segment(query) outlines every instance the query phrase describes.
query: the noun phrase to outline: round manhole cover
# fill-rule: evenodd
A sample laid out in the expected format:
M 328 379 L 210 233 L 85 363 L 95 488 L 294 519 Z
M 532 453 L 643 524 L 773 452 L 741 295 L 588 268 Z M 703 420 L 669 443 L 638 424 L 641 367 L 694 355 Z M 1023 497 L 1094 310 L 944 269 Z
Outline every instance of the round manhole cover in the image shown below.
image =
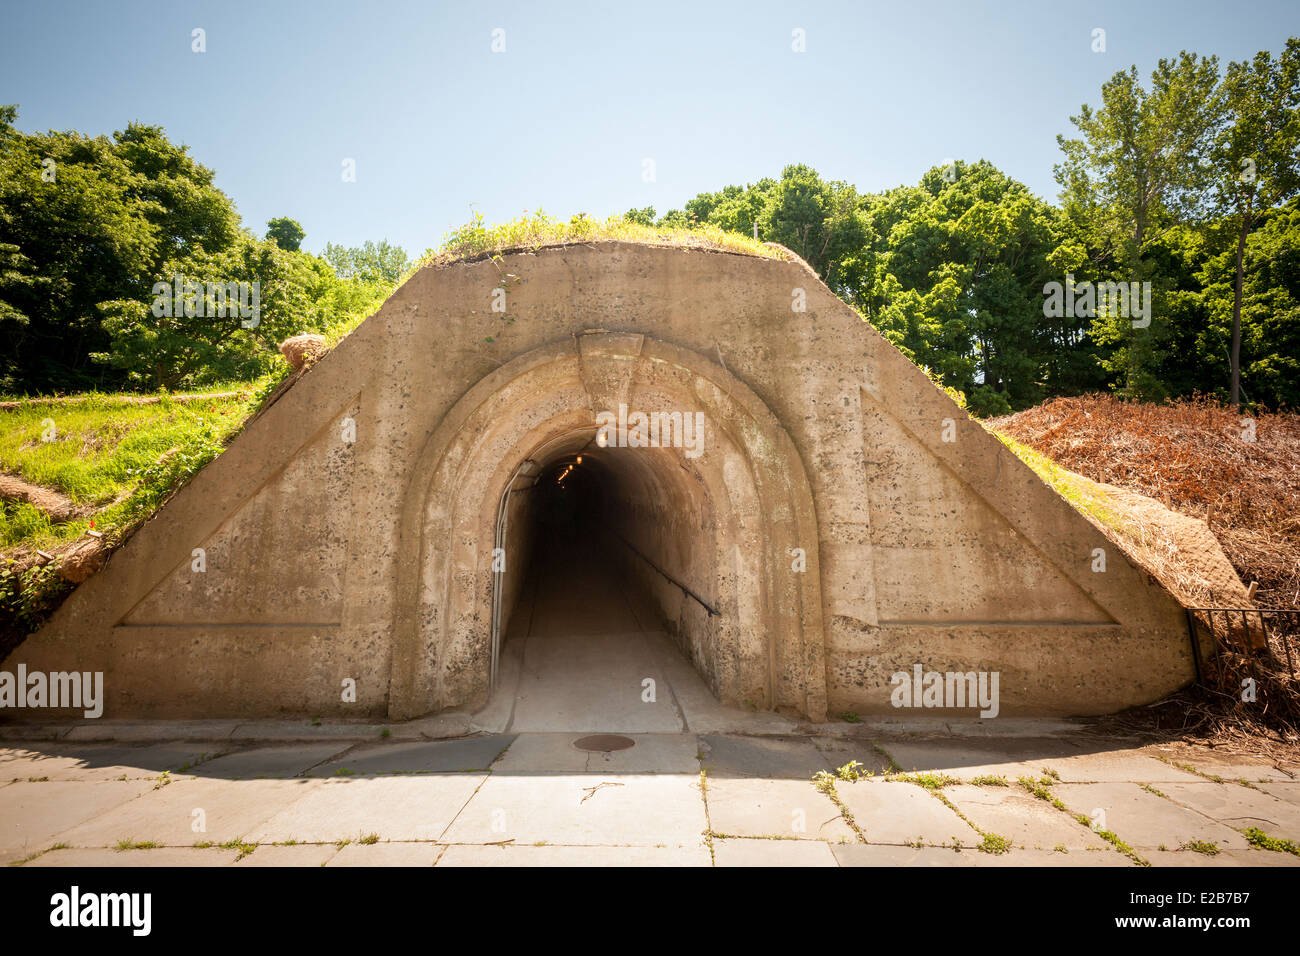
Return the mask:
M 573 742 L 573 746 L 580 750 L 596 752 L 607 752 L 624 750 L 634 746 L 635 741 L 629 737 L 612 734 L 597 734 L 579 738 Z

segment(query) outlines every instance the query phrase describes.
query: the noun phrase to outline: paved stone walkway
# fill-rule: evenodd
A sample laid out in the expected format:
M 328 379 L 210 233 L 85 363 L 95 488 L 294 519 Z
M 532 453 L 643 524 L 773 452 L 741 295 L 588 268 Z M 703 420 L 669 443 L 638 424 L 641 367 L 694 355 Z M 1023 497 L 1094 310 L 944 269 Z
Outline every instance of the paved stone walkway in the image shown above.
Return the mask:
M 948 866 L 1162 866 L 1300 866 L 1300 855 L 1252 846 L 1247 830 L 1300 844 L 1300 779 L 1266 762 L 1218 758 L 1213 752 L 1109 743 L 1078 732 L 1004 738 L 881 734 L 873 728 L 838 726 L 815 734 L 629 733 L 636 745 L 614 753 L 586 752 L 574 747 L 575 733 L 486 733 L 446 740 L 336 739 L 260 743 L 231 738 L 138 743 L 65 741 L 0 743 L 0 862 L 28 866 L 170 865 L 301 866 L 433 865 Z

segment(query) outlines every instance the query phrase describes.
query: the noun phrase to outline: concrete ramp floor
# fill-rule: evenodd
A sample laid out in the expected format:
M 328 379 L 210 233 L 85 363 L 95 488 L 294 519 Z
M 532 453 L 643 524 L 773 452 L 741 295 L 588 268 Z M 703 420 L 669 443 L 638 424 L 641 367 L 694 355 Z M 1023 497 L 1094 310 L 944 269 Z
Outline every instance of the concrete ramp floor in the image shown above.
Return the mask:
M 774 714 L 753 714 L 722 706 L 633 589 L 617 576 L 597 552 L 562 544 L 553 549 L 542 548 L 534 559 L 531 579 L 512 615 L 502 651 L 497 687 L 488 706 L 474 715 L 474 729 L 504 732 L 608 733 L 670 733 L 744 725 L 751 732 L 789 731 L 794 722 Z

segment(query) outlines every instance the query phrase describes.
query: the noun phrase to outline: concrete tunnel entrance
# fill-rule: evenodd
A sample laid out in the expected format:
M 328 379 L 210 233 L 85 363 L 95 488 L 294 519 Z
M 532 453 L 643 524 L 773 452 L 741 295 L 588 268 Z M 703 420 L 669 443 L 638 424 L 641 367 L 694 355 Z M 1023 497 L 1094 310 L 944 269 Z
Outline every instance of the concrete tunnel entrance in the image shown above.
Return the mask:
M 481 708 L 496 701 L 519 648 L 543 648 L 540 627 L 581 635 L 658 634 L 722 704 L 761 710 L 781 709 L 818 719 L 825 714 L 825 669 L 817 518 L 807 474 L 792 440 L 761 399 L 721 367 L 675 345 L 632 333 L 589 332 L 521 356 L 484 377 L 451 408 L 422 450 L 406 495 L 400 591 L 413 599 L 396 607 L 389 715 L 402 720 L 451 707 Z M 610 441 L 604 422 L 615 412 L 687 417 L 700 424 L 697 443 Z M 580 662 L 599 645 L 588 640 L 571 657 Z M 618 690 L 639 695 L 646 672 Z M 570 695 L 590 694 L 591 686 L 573 684 Z
M 493 576 L 493 696 L 511 695 L 513 729 L 667 732 L 686 729 L 675 691 L 718 697 L 718 688 L 707 684 L 711 660 L 697 671 L 685 654 L 713 644 L 710 633 L 721 613 L 706 589 L 713 584 L 716 516 L 704 485 L 681 458 L 681 450 L 602 447 L 604 436 L 591 428 L 550 441 L 520 467 L 501 497 L 496 553 L 503 559 Z

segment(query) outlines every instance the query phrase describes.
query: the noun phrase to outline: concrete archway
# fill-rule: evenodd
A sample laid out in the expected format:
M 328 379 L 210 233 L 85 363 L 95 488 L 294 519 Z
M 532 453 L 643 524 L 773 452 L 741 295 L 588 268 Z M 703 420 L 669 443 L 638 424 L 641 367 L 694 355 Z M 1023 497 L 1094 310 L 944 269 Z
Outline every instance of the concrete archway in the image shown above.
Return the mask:
M 723 703 L 785 709 L 820 720 L 826 713 L 824 641 L 816 517 L 809 480 L 793 442 L 763 401 L 725 369 L 673 344 L 636 334 L 592 331 L 523 354 L 475 384 L 450 410 L 421 452 L 404 497 L 399 592 L 417 597 L 398 604 L 389 698 L 390 716 L 402 719 L 454 706 L 474 706 L 486 701 L 490 688 L 494 583 L 504 620 L 518 596 L 520 575 L 510 573 L 512 562 L 528 552 L 527 521 L 517 514 L 505 541 L 505 578 L 492 574 L 500 505 L 507 490 L 585 448 L 584 459 L 620 507 L 602 545 L 621 558 L 628 574 L 640 576 L 681 648 Z M 600 447 L 594 443 L 600 413 L 620 408 L 702 414 L 704 433 L 698 455 L 688 457 L 683 447 Z M 511 510 L 527 510 L 527 495 L 511 496 Z

